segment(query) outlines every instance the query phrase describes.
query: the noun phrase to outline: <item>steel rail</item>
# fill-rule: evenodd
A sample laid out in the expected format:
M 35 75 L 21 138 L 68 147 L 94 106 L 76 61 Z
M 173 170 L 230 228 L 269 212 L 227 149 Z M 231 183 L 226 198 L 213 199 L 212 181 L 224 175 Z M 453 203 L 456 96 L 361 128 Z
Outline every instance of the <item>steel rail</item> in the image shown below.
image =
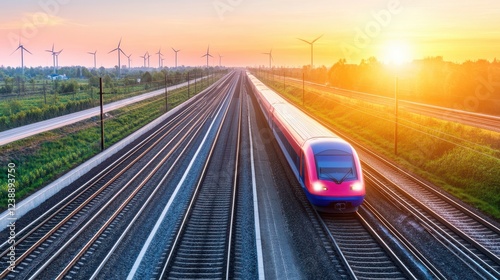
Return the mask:
M 93 236 L 73 258 L 59 274 L 56 279 L 62 279 L 97 240 L 102 234 L 130 202 L 162 166 L 170 157 L 183 143 L 192 132 L 192 137 L 186 145 L 184 145 L 183 152 L 187 150 L 188 147 L 196 137 L 197 133 L 201 130 L 202 126 L 200 124 L 204 123 L 209 114 L 205 114 L 204 118 L 192 118 L 198 120 L 196 123 L 192 125 L 190 130 L 182 136 L 171 149 L 169 153 L 161 160 L 149 174 L 146 179 L 141 182 L 137 187 L 121 205 L 115 211 Z M 162 180 L 155 188 L 146 201 L 150 201 L 158 190 L 164 180 Z M 66 244 L 62 246 L 58 252 L 53 255 L 53 257 L 58 255 L 67 247 L 71 244 L 72 240 L 69 240 Z M 147 203 L 144 203 L 140 210 L 136 215 L 140 214 L 147 205 Z M 174 166 L 172 165 L 164 177 L 170 173 Z M 176 163 L 182 156 L 178 156 L 175 160 Z M 129 229 L 133 223 L 129 223 Z M 188 127 L 189 123 L 185 126 Z M 135 222 L 136 218 L 133 219 Z
M 165 278 L 169 268 L 172 263 L 174 259 L 174 254 L 179 246 L 182 238 L 183 233 L 187 227 L 188 221 L 193 209 L 208 169 L 208 167 L 213 158 L 214 153 L 216 145 L 219 139 L 223 125 L 226 121 L 230 106 L 227 106 L 219 126 L 216 133 L 215 138 L 210 147 L 207 159 L 204 164 L 202 170 L 195 188 L 187 208 L 183 216 L 182 221 L 170 249 L 170 251 L 164 265 L 160 275 L 158 279 L 163 279 Z M 231 91 L 232 93 L 234 90 L 234 85 Z
M 168 134 L 178 128 L 182 121 L 187 120 L 191 123 L 195 118 L 188 119 L 194 112 L 188 109 L 199 103 L 203 99 L 199 99 L 192 103 L 184 110 L 174 117 L 161 127 L 132 148 L 119 158 L 111 165 L 107 167 L 96 175 L 75 191 L 69 197 L 74 197 L 68 201 L 61 201 L 47 211 L 55 211 L 42 222 L 37 225 L 15 243 L 18 245 L 53 218 L 64 209 L 77 199 L 79 198 L 79 195 L 84 193 L 92 187 L 129 158 L 135 155 L 142 148 L 148 145 L 145 151 L 134 158 L 126 167 L 121 170 L 68 215 L 63 219 L 54 227 L 46 233 L 31 246 L 20 256 L 16 259 L 16 263 L 20 263 L 30 254 L 68 221 L 87 205 L 118 178 L 122 175 L 141 159 L 164 139 L 166 138 Z M 11 272 L 7 269 L 0 274 L 0 278 L 3 278 Z M 43 216 L 30 223 L 30 226 L 39 221 Z M 160 138 L 150 143 L 159 134 Z M 198 111 L 193 111 L 198 114 L 202 114 Z M 155 156 L 150 162 L 157 158 Z M 169 124 L 174 126 L 169 128 Z M 167 145 L 161 149 L 164 150 Z M 123 188 L 119 193 L 123 192 Z M 138 175 L 136 173 L 135 179 Z M 63 206 L 60 205 L 65 202 Z M 178 133 L 174 138 L 177 137 Z
M 488 277 L 492 279 L 500 278 L 500 272 L 487 263 L 479 256 L 466 247 L 458 240 L 445 231 L 441 230 L 441 227 L 427 217 L 418 209 L 403 199 L 403 196 L 407 198 L 413 203 L 425 211 L 429 215 L 437 220 L 450 230 L 465 241 L 474 246 L 475 241 L 468 238 L 463 238 L 468 235 L 455 233 L 461 231 L 449 223 L 445 220 L 436 217 L 440 216 L 424 204 L 418 201 L 402 190 L 397 190 L 402 192 L 402 195 L 399 195 L 393 190 L 384 186 L 384 184 L 376 177 L 385 177 L 381 174 L 375 175 L 368 171 L 365 172 L 367 180 L 371 182 L 377 187 L 377 191 L 381 192 L 385 196 L 394 203 L 400 206 L 406 211 L 413 214 L 413 217 L 417 219 L 426 230 L 430 233 L 448 249 L 456 255 L 467 265 L 473 270 L 483 277 Z

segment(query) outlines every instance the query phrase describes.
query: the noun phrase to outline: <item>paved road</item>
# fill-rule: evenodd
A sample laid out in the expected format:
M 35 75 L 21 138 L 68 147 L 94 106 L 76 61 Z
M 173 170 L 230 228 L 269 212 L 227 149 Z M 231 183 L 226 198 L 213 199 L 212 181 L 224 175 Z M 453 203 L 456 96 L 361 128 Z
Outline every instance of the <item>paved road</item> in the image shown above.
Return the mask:
M 500 132 L 500 116 L 489 115 L 436 106 L 420 103 L 403 100 L 398 100 L 399 108 L 418 114 L 425 115 L 441 119 L 464 124 L 497 132 Z M 393 98 L 386 97 L 367 93 L 344 89 L 336 87 L 326 86 L 321 84 L 305 81 L 308 86 L 316 88 L 320 90 L 347 97 L 359 99 L 364 101 L 389 106 L 393 106 L 395 102 Z M 302 87 L 302 80 L 287 77 L 285 81 L 289 84 L 293 83 L 297 86 Z M 275 76 L 275 80 L 282 80 L 282 76 Z
M 99 115 L 101 110 L 98 106 L 93 108 L 43 121 L 20 127 L 1 132 L 0 133 L 0 146 L 34 135 L 47 131 L 48 131 L 78 122 Z M 165 93 L 165 89 L 160 89 L 154 91 L 126 99 L 114 102 L 104 105 L 104 112 L 112 111 L 125 106 Z M 187 82 L 169 87 L 168 90 L 169 91 L 182 87 L 187 86 Z M 195 82 L 192 79 L 190 83 Z M 201 79 L 197 79 L 198 82 Z

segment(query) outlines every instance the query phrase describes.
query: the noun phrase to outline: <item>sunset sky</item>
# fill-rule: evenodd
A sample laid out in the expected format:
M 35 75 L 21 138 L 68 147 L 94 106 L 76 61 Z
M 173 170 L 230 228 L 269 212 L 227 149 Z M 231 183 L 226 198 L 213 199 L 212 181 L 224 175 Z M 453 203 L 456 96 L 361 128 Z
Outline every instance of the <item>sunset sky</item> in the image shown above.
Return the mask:
M 391 55 L 399 52 L 407 60 L 423 58 L 429 56 L 443 56 L 445 60 L 457 62 L 468 60 L 500 58 L 500 0 L 456 0 L 452 1 L 410 0 L 351 0 L 347 1 L 327 0 L 306 1 L 300 0 L 149 0 L 18 0 L 14 1 L 2 1 L 0 12 L 0 65 L 20 67 L 20 52 L 13 53 L 20 41 L 33 55 L 25 54 L 25 66 L 52 66 L 52 57 L 47 51 L 54 43 L 56 51 L 64 49 L 59 58 L 59 66 L 82 65 L 88 67 L 93 67 L 93 56 L 86 53 L 97 50 L 97 66 L 112 67 L 117 64 L 117 53 L 108 54 L 122 37 L 121 46 L 125 53 L 132 54 L 132 67 L 142 66 L 143 60 L 139 57 L 147 51 L 154 54 L 161 48 L 165 57 L 164 66 L 174 66 L 174 53 L 171 48 L 181 49 L 177 57 L 180 65 L 204 65 L 206 61 L 202 56 L 210 44 L 211 66 L 219 63 L 219 53 L 225 66 L 249 66 L 268 65 L 268 57 L 262 53 L 272 51 L 275 66 L 302 66 L 310 63 L 310 46 L 296 38 L 311 40 L 323 34 L 314 46 L 314 64 L 330 66 L 343 57 L 353 63 L 359 63 L 360 59 L 375 56 L 381 60 L 390 60 Z M 150 66 L 158 67 L 158 55 L 153 55 Z M 127 64 L 126 58 L 122 56 L 121 65 Z

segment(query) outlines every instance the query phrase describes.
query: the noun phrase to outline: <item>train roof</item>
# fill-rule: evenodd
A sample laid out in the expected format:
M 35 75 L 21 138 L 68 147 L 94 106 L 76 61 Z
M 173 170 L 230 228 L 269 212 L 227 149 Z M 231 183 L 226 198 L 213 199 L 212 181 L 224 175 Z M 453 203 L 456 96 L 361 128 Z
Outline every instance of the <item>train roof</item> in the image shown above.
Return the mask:
M 323 137 L 332 138 L 332 137 L 337 138 L 339 137 L 316 121 L 287 101 L 278 94 L 266 86 L 251 74 L 247 74 L 249 78 L 254 84 L 258 91 L 259 90 L 261 94 L 274 108 L 274 114 L 278 115 L 281 120 L 289 127 L 294 130 L 297 136 L 300 137 L 299 142 L 303 145 L 305 141 L 314 138 L 325 138 Z
M 309 144 L 312 149 L 314 154 L 326 153 L 325 155 L 333 153 L 340 151 L 348 154 L 352 154 L 353 149 L 351 145 L 339 138 L 331 139 L 333 138 L 317 138 L 309 141 Z

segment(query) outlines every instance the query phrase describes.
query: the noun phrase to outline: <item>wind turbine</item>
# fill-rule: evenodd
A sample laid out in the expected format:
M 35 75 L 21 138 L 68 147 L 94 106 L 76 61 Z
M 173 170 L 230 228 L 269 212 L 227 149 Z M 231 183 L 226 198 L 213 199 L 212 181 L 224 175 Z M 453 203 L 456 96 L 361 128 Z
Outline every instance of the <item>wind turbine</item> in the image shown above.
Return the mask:
M 271 63 L 273 59 L 272 56 L 272 50 L 271 48 L 270 52 L 266 53 L 261 53 L 269 56 L 269 66 L 270 70 L 272 68 Z
M 19 40 L 19 45 L 16 49 L 11 55 L 15 53 L 16 51 L 20 49 L 21 51 L 21 62 L 22 74 L 24 77 L 24 59 L 23 55 L 24 51 L 26 51 L 30 54 L 33 54 L 29 51 L 22 45 L 20 41 Z
M 224 56 L 222 56 L 219 54 L 218 53 L 219 59 L 219 67 L 221 67 L 221 58 Z
M 146 60 L 148 57 L 148 52 L 147 52 L 143 55 L 145 56 L 141 56 L 139 57 L 143 58 L 143 63 L 145 69 L 146 67 Z
M 161 61 L 161 56 L 163 56 L 163 54 L 161 52 L 161 46 L 159 50 L 156 54 L 158 54 L 159 62 L 158 60 L 159 64 L 159 68 L 163 67 L 162 66 Z
M 114 49 L 109 52 L 108 53 L 108 54 L 112 52 L 117 51 L 118 53 L 118 74 L 120 77 L 121 73 L 121 69 L 120 58 L 120 54 L 122 53 L 126 56 L 125 52 L 120 48 L 121 42 L 122 39 L 120 37 L 120 40 L 118 44 L 117 48 Z
M 172 49 L 175 53 L 175 68 L 177 68 L 177 53 L 181 50 L 179 49 L 180 50 L 175 50 L 173 47 Z
M 54 43 L 51 50 L 46 50 L 46 52 L 50 52 L 52 54 L 53 58 L 53 71 L 55 75 L 56 72 L 56 57 L 58 54 L 58 53 L 54 51 Z M 62 50 L 61 51 L 62 53 Z
M 213 57 L 214 56 L 210 55 L 209 50 L 209 46 L 208 46 L 206 54 L 201 57 L 206 57 L 207 59 L 207 69 L 209 66 L 209 57 Z
M 88 52 L 88 54 L 90 54 L 94 56 L 94 69 L 96 69 L 96 53 L 97 51 L 93 52 L 92 54 L 92 52 Z
M 147 61 L 148 69 L 150 66 L 150 58 L 151 56 L 148 51 L 147 56 Z
M 131 53 L 129 56 L 125 56 L 128 58 L 128 68 L 130 69 L 131 58 L 129 58 L 133 55 Z
M 322 34 L 322 35 L 311 41 L 307 41 L 303 39 L 299 38 L 297 38 L 297 39 L 302 41 L 310 45 L 311 47 L 311 68 L 313 68 L 313 44 L 325 34 Z
M 56 65 L 56 69 L 58 69 L 58 58 L 61 53 L 62 53 L 63 49 L 59 50 L 61 51 L 55 53 Z

